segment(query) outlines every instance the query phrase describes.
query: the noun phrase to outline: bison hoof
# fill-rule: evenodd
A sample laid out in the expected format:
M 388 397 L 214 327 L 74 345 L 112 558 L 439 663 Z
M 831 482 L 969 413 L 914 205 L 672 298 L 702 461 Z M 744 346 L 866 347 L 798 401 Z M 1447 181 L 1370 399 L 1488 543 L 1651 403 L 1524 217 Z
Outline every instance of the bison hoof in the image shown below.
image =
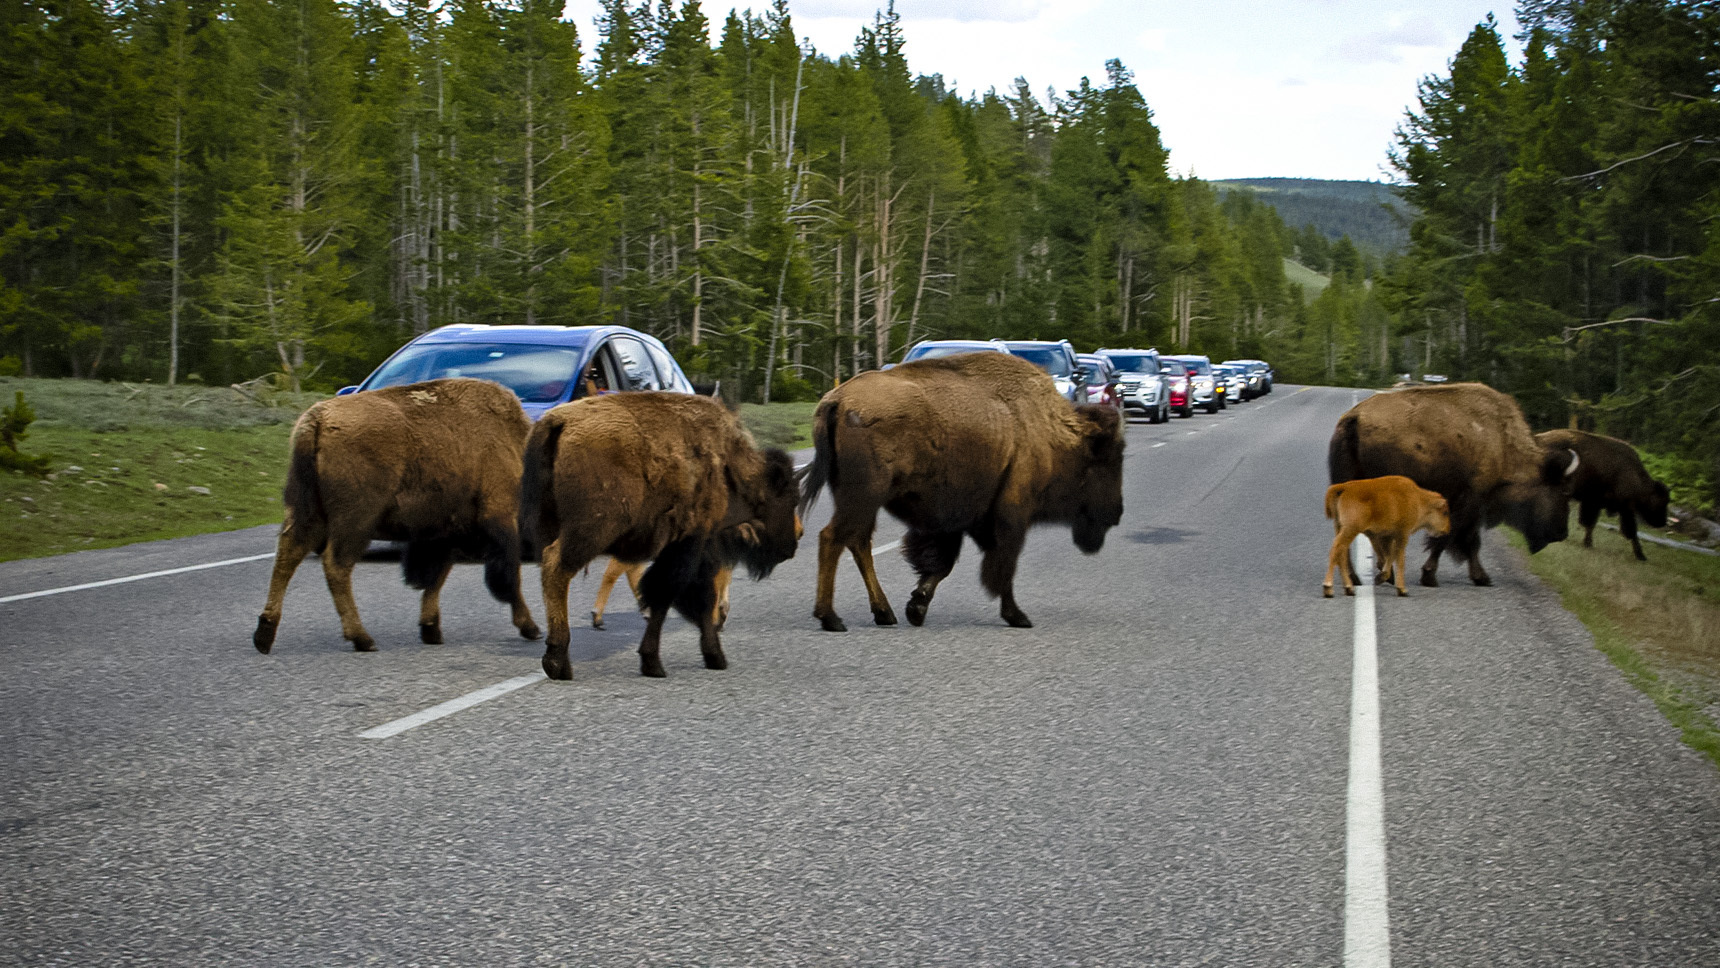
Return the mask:
M 905 609 L 907 617 L 911 625 L 918 627 L 923 625 L 929 607 L 930 597 L 915 591 Z
M 1007 624 L 1015 628 L 1032 628 L 1033 624 L 1026 614 L 1018 609 L 1011 611 L 1007 611 L 1001 614 Z
M 641 655 L 641 676 L 655 678 L 666 678 L 666 672 L 658 656 L 652 655 Z
M 879 626 L 894 626 L 899 623 L 892 609 L 886 607 L 884 610 L 873 610 L 873 616 L 875 624 Z
M 262 654 L 269 654 L 272 649 L 278 627 L 278 621 L 260 617 L 253 638 L 254 647 Z
M 523 625 L 519 626 L 518 630 L 521 637 L 528 640 L 535 640 L 541 637 L 541 630 L 533 623 L 528 621 Z
M 593 629 L 602 630 L 605 628 L 603 619 L 600 613 L 594 611 L 590 613 L 591 615 L 591 625 Z
M 1408 597 L 1407 589 L 1403 588 L 1398 588 L 1397 593 L 1398 597 Z
M 361 634 L 351 640 L 354 651 L 361 652 L 373 652 L 377 649 L 374 639 L 367 634 Z
M 721 654 L 705 655 L 704 658 L 705 667 L 710 670 L 717 670 L 719 671 L 728 669 L 728 663 L 725 656 Z
M 1346 596 L 1353 597 L 1355 593 L 1353 587 L 1347 585 L 1344 589 L 1344 593 Z
M 422 644 L 442 645 L 444 641 L 439 624 L 426 624 L 420 623 L 420 636 Z
M 1477 586 L 1486 587 L 1491 586 L 1492 582 L 1489 575 L 1484 573 L 1476 576 L 1471 576 L 1472 583 Z
M 848 630 L 845 624 L 837 615 L 831 614 L 830 615 L 820 616 L 821 626 L 824 631 L 831 632 L 844 632 Z
M 553 658 L 546 655 L 542 661 L 542 667 L 547 677 L 553 680 L 571 681 L 571 664 L 564 658 Z
M 1322 588 L 1322 598 L 1332 598 L 1334 595 L 1333 587 L 1329 585 L 1324 585 Z
M 1420 582 L 1424 587 L 1440 587 L 1435 572 L 1423 569 Z

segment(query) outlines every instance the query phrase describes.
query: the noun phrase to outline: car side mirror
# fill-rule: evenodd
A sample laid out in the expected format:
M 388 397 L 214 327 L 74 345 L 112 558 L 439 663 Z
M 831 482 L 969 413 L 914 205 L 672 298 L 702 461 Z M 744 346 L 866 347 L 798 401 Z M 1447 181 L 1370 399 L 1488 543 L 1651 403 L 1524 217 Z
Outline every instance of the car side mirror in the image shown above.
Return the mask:
M 1088 381 L 1090 374 L 1089 368 L 1082 366 L 1076 366 L 1074 373 L 1076 381 L 1084 384 Z

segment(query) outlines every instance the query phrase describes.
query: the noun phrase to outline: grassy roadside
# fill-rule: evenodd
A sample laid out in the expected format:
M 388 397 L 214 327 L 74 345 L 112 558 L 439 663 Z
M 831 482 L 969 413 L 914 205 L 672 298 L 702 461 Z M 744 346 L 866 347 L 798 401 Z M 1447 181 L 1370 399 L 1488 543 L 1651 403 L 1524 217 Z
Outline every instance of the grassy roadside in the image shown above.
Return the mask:
M 26 454 L 50 454 L 52 473 L 46 480 L 20 473 L 0 473 L 0 562 L 276 523 L 281 519 L 280 493 L 287 466 L 287 441 L 293 419 L 319 396 L 279 394 L 253 401 L 225 387 L 133 385 L 84 381 L 0 377 L 0 396 L 9 406 L 14 392 L 21 389 L 38 416 L 21 447 Z M 810 446 L 810 425 L 816 403 L 742 404 L 740 416 L 761 444 L 794 449 Z
M 1581 546 L 1581 529 L 1572 518 L 1570 541 L 1550 546 L 1528 559 L 1532 571 L 1558 592 L 1565 607 L 1582 620 L 1594 636 L 1597 648 L 1613 662 L 1631 683 L 1651 698 L 1669 721 L 1681 731 L 1683 741 L 1720 766 L 1720 558 L 1645 544 L 1646 563 L 1635 561 L 1628 542 L 1614 531 L 1597 528 L 1592 549 Z M 1527 550 L 1519 536 L 1507 530 L 1514 546 Z

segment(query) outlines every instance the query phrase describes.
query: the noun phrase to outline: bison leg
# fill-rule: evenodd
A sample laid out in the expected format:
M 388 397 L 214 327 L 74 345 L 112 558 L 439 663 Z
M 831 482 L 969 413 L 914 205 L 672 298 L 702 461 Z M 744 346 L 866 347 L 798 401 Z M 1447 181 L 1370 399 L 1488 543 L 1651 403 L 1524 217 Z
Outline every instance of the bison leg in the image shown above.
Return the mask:
M 1591 548 L 1593 531 L 1601 515 L 1602 508 L 1599 502 L 1584 500 L 1579 507 L 1579 522 L 1585 530 L 1583 545 L 1586 548 Z M 1622 517 L 1621 519 L 1621 534 L 1622 532 Z
M 1621 534 L 1630 540 L 1635 557 L 1638 561 L 1646 561 L 1638 536 L 1636 519 L 1634 511 L 1628 507 L 1620 509 L 1619 516 L 1619 526 Z
M 442 644 L 444 640 L 440 627 L 440 614 L 439 599 L 440 593 L 454 565 L 453 555 L 449 554 L 442 562 L 439 569 L 422 593 L 419 624 L 421 641 L 425 644 Z
M 1323 576 L 1322 591 L 1323 597 L 1333 597 L 1332 575 L 1335 569 L 1339 574 L 1346 596 L 1354 596 L 1354 586 L 1360 581 L 1354 574 L 1350 551 L 1353 542 L 1360 532 L 1340 524 L 1329 552 L 1327 567 Z
M 722 670 L 729 667 L 721 645 L 717 620 L 720 594 L 719 577 L 732 574 L 731 568 L 720 568 L 710 549 L 706 549 L 690 582 L 681 590 L 674 603 L 677 611 L 697 625 L 700 631 L 700 647 L 706 669 Z
M 253 636 L 254 647 L 264 655 L 271 652 L 281 616 L 285 593 L 293 575 L 311 549 L 301 536 L 301 532 L 288 521 L 279 534 L 268 596 Z
M 834 590 L 836 573 L 843 547 L 834 537 L 834 522 L 821 530 L 819 537 L 819 559 L 814 616 L 819 619 L 824 630 L 834 632 L 846 631 L 845 623 L 836 614 L 833 607 Z
M 1422 567 L 1420 583 L 1426 587 L 1438 587 L 1437 570 L 1440 558 L 1444 551 L 1449 538 L 1445 537 L 1429 538 L 1428 546 L 1429 556 Z
M 1000 615 L 1012 628 L 1033 628 L 1031 620 L 1018 606 L 1013 595 L 1013 579 L 1020 554 L 1025 544 L 1026 527 L 1000 523 L 994 527 L 990 546 L 986 547 L 981 566 L 981 584 L 990 594 L 1002 597 Z
M 1406 567 L 1405 561 L 1410 534 L 1394 536 L 1392 567 L 1394 578 L 1394 583 L 1399 597 L 1408 597 L 1404 574 Z
M 725 626 L 730 610 L 729 592 L 733 574 L 733 565 L 724 564 L 719 567 L 714 580 L 716 588 L 716 600 L 713 610 L 713 619 L 716 629 L 720 631 Z
M 641 676 L 665 679 L 666 673 L 659 657 L 661 628 L 667 616 L 665 608 L 652 608 L 648 615 L 646 630 L 638 649 L 641 661 Z
M 604 629 L 603 619 L 609 598 L 618 579 L 623 575 L 627 577 L 629 585 L 637 602 L 639 577 L 644 571 L 644 563 L 630 564 L 611 558 L 602 577 L 594 602 L 591 614 L 592 628 L 597 629 Z
M 638 650 L 641 658 L 641 676 L 663 678 L 666 673 L 659 657 L 661 628 L 671 608 L 681 601 L 688 586 L 699 578 L 701 569 L 706 563 L 703 539 L 686 538 L 667 545 L 643 575 L 640 588 L 642 600 L 648 612 L 647 628 Z M 703 626 L 709 622 L 709 613 L 714 604 L 714 589 L 711 600 L 703 602 L 703 615 L 695 619 Z
M 322 562 L 326 582 L 341 620 L 343 637 L 351 643 L 355 651 L 368 652 L 377 649 L 374 640 L 368 633 L 361 622 L 351 588 L 351 577 L 353 569 L 369 542 L 369 529 L 357 530 L 331 528 L 331 537 L 322 554 Z
M 898 623 L 875 571 L 869 534 L 865 538 L 850 543 L 849 548 L 866 585 L 869 601 L 875 624 L 881 626 L 893 626 Z
M 959 556 L 963 538 L 962 532 L 939 534 L 910 530 L 903 540 L 906 556 L 916 569 L 920 579 L 905 610 L 910 623 L 917 627 L 923 624 L 930 603 L 938 586 L 950 573 Z
M 540 556 L 540 573 L 547 623 L 546 648 L 541 665 L 549 679 L 571 680 L 571 667 L 568 655 L 568 648 L 571 636 L 567 608 L 569 583 L 577 568 L 568 568 L 562 557 L 562 542 L 559 538 L 544 547 Z

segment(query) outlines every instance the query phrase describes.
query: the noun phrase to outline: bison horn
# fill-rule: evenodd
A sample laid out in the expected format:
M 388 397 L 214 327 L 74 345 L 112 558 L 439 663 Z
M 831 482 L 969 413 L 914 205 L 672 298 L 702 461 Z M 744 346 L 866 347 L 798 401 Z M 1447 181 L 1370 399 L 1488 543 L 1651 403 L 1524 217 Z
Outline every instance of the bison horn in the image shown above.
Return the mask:
M 1572 460 L 1566 469 L 1564 476 L 1567 477 L 1571 476 L 1578 467 L 1580 462 L 1580 455 L 1573 449 L 1568 449 L 1572 456 Z

